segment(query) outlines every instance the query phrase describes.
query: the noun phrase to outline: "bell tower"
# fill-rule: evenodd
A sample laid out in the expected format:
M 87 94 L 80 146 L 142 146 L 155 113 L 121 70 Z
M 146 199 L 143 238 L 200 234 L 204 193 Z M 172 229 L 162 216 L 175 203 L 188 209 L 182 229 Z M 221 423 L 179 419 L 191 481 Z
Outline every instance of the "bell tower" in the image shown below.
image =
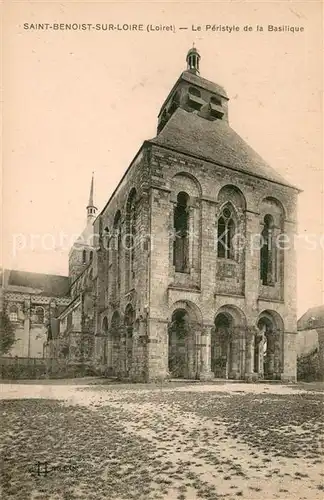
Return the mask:
M 186 59 L 187 63 L 187 70 L 196 75 L 199 74 L 200 70 L 199 72 L 200 55 L 197 49 L 194 46 L 188 51 Z
M 96 216 L 97 209 L 98 208 L 94 206 L 94 200 L 93 202 L 94 194 L 94 173 L 93 171 L 92 176 L 90 188 L 89 201 L 87 207 L 86 206 L 87 212 L 87 224 L 88 224 L 94 220 Z

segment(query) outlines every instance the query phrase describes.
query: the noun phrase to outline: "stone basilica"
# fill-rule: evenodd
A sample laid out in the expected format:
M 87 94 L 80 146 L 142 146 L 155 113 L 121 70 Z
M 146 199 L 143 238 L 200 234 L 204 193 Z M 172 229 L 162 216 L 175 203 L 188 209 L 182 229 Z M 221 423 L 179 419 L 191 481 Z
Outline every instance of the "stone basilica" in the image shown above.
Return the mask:
M 136 381 L 146 381 L 169 377 L 206 380 L 216 378 L 255 380 L 266 379 L 296 380 L 296 267 L 294 247 L 286 243 L 293 240 L 296 228 L 297 189 L 289 184 L 250 147 L 229 125 L 228 107 L 229 99 L 224 88 L 199 76 L 200 54 L 192 47 L 186 57 L 187 69 L 183 71 L 166 98 L 158 114 L 157 136 L 144 142 L 102 211 L 98 215 L 93 199 L 93 179 L 87 211 L 87 226 L 71 250 L 69 258 L 70 300 L 62 312 L 50 321 L 46 346 L 47 357 L 64 357 L 71 362 L 89 362 L 104 374 Z

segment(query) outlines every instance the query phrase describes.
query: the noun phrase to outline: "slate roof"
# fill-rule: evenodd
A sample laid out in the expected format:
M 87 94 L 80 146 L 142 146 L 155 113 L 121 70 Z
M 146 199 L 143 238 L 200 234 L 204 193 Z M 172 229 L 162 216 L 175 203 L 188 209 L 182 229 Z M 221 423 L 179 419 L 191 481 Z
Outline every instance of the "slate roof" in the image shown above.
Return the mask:
M 189 71 L 185 71 L 181 74 L 180 78 L 188 82 L 206 89 L 214 93 L 216 93 L 222 96 L 227 98 L 228 97 L 225 89 L 221 86 L 204 78 Z
M 324 305 L 314 307 L 307 310 L 305 314 L 298 320 L 297 325 L 297 330 L 299 331 L 310 330 L 318 328 L 324 327 Z
M 17 270 L 5 270 L 8 275 L 8 280 L 7 282 L 8 286 L 22 287 L 35 289 L 39 293 L 46 296 L 63 297 L 69 294 L 69 278 L 64 276 L 29 272 Z
M 211 121 L 201 117 L 194 113 L 188 112 L 178 107 L 164 127 L 156 137 L 148 142 L 169 148 L 173 150 L 187 154 L 239 171 L 297 189 L 296 187 L 290 184 L 264 160 L 230 127 L 228 123 L 222 120 Z

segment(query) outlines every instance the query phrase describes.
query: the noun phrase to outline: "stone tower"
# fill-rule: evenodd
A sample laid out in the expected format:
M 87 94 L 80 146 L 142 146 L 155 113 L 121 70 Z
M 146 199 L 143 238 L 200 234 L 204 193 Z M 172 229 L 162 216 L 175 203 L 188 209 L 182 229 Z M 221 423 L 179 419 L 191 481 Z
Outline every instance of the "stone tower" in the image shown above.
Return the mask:
M 86 209 L 86 224 L 84 229 L 73 245 L 69 253 L 69 276 L 71 284 L 82 272 L 93 258 L 94 248 L 95 245 L 93 233 L 93 224 L 96 217 L 97 209 L 94 203 L 94 174 L 92 174 L 90 187 L 89 200 Z
M 105 236 L 97 255 L 98 304 L 96 325 L 97 339 L 95 363 L 105 366 L 112 373 L 135 380 L 149 380 L 157 377 L 257 379 L 296 380 L 296 265 L 293 245 L 279 245 L 283 240 L 292 242 L 296 230 L 297 190 L 257 154 L 230 126 L 228 116 L 229 97 L 223 87 L 200 76 L 200 56 L 196 48 L 191 48 L 186 57 L 187 69 L 181 73 L 162 105 L 158 117 L 157 136 L 143 144 L 105 207 L 95 222 L 95 231 Z

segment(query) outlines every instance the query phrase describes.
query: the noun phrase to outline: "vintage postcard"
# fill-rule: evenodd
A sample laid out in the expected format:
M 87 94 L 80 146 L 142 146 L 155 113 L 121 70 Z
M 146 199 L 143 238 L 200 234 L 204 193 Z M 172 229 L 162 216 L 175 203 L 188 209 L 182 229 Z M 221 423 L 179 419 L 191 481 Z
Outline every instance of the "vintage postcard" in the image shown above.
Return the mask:
M 324 335 L 323 252 L 323 4 L 319 1 L 163 2 L 3 1 L 1 5 L 2 31 L 1 72 L 2 105 L 0 351 L 1 498 L 23 500 L 236 500 L 321 500 L 324 493 L 323 443 Z

